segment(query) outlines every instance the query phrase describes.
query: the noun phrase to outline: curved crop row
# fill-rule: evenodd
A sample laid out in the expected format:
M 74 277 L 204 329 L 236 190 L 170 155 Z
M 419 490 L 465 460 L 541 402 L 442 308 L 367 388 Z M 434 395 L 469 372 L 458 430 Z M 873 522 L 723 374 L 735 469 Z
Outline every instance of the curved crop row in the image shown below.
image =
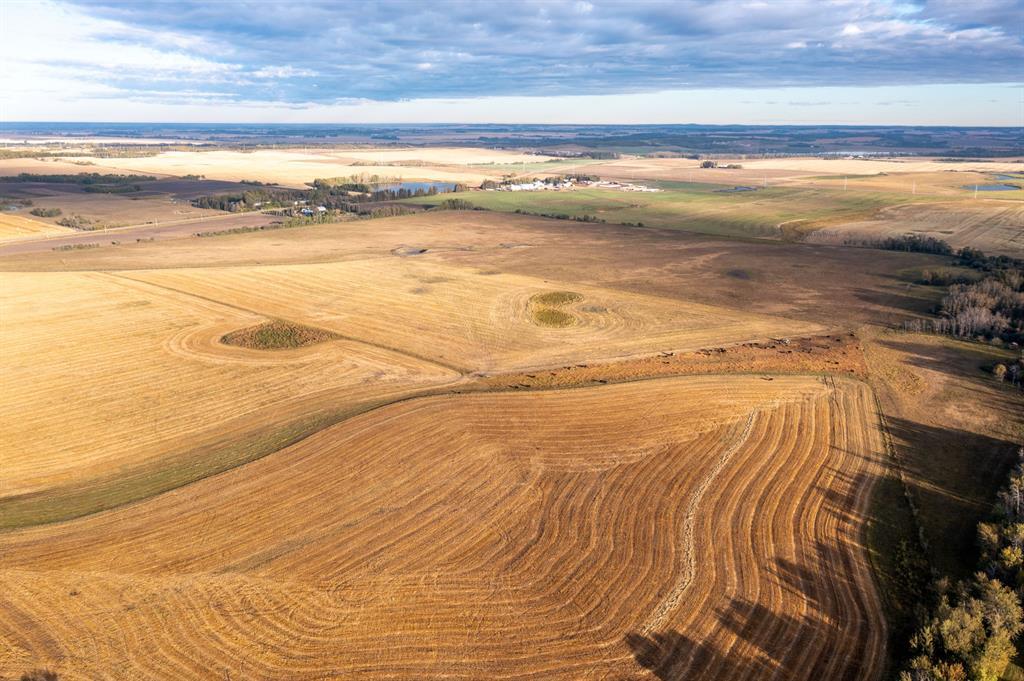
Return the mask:
M 261 460 L 138 505 L 64 524 L 0 534 L 0 635 L 10 651 L 0 659 L 0 675 L 32 666 L 52 666 L 65 678 L 284 678 L 613 679 L 877 678 L 884 653 L 885 628 L 860 539 L 865 501 L 881 450 L 865 385 L 806 377 L 701 376 L 546 392 L 438 396 L 399 403 L 358 416 Z

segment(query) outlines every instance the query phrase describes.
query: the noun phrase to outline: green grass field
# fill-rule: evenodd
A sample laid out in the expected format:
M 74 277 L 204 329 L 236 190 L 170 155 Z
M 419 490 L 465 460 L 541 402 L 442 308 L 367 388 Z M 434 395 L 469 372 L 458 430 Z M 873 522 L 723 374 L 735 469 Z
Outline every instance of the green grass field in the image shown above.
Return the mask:
M 516 192 L 465 192 L 459 197 L 481 208 L 498 211 L 566 215 L 572 217 L 592 216 L 610 223 L 624 223 L 733 237 L 783 238 L 835 220 L 865 218 L 884 207 L 908 202 L 907 195 L 878 192 L 843 191 L 823 188 L 769 188 L 746 192 L 723 192 L 727 187 L 706 184 L 669 182 L 657 184 L 664 190 L 658 193 L 636 193 L 597 188 L 585 188 L 572 191 Z M 408 200 L 419 204 L 436 205 L 444 201 L 448 194 Z M 925 196 L 917 201 L 929 201 Z

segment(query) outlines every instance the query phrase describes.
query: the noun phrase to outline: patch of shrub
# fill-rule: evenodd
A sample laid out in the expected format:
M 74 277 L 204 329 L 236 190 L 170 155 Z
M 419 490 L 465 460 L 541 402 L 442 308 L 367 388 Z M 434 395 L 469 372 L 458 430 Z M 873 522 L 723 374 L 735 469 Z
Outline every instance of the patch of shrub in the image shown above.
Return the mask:
M 57 673 L 47 669 L 37 669 L 23 673 L 20 678 L 20 681 L 59 681 L 59 677 Z
M 437 205 L 436 209 L 441 210 L 478 210 L 479 208 L 471 202 L 463 199 L 446 199 Z
M 94 228 L 92 220 L 80 215 L 76 214 L 74 215 L 62 218 L 56 221 L 56 224 L 78 230 L 89 230 Z
M 222 343 L 239 347 L 264 350 L 289 349 L 303 347 L 339 338 L 336 334 L 320 329 L 313 328 L 281 320 L 274 320 L 257 326 L 228 333 L 221 338 Z
M 62 215 L 62 210 L 58 208 L 35 208 L 30 211 L 30 214 L 39 217 L 56 217 Z
M 83 243 L 81 244 L 67 244 L 55 247 L 51 250 L 58 251 L 67 251 L 97 248 L 101 245 L 97 243 Z
M 533 310 L 533 317 L 536 323 L 542 326 L 561 328 L 571 326 L 576 322 L 576 318 L 570 314 L 554 308 L 538 308 Z
M 544 306 L 557 307 L 581 301 L 584 297 L 579 293 L 567 291 L 553 291 L 551 292 L 536 294 L 531 298 L 531 302 L 535 304 Z
M 577 318 L 573 315 L 558 308 L 584 300 L 580 293 L 568 291 L 552 291 L 533 295 L 530 299 L 529 309 L 535 323 L 542 326 L 560 328 L 571 326 L 577 322 Z

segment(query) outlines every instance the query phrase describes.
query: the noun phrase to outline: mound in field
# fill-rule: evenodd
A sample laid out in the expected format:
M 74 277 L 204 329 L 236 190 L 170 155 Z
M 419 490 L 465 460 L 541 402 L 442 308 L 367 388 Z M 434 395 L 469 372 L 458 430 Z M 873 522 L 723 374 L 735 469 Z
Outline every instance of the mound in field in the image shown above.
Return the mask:
M 806 377 L 712 376 L 653 380 L 575 390 L 442 396 L 406 401 L 360 415 L 261 460 L 128 508 L 67 523 L 0 534 L 0 631 L 8 652 L 0 657 L 3 676 L 45 665 L 65 679 L 321 678 L 572 679 L 876 679 L 884 659 L 885 628 L 861 540 L 864 507 L 881 451 L 869 390 L 861 383 Z
M 253 349 L 266 350 L 286 349 L 304 347 L 339 338 L 336 334 L 322 330 L 280 320 L 273 320 L 259 325 L 231 332 L 222 336 L 220 340 L 223 344 Z

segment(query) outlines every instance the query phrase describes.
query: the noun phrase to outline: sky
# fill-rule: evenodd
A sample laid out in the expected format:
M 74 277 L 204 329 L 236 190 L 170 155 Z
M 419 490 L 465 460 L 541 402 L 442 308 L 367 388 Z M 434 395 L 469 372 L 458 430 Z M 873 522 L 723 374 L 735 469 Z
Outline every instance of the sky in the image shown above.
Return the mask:
M 1024 0 L 974 0 L 902 1 L 880 0 L 564 1 L 417 2 L 401 0 L 329 2 L 225 1 L 132 2 L 35 0 L 0 0 L 0 121 L 364 123 L 792 123 L 1024 126 Z

